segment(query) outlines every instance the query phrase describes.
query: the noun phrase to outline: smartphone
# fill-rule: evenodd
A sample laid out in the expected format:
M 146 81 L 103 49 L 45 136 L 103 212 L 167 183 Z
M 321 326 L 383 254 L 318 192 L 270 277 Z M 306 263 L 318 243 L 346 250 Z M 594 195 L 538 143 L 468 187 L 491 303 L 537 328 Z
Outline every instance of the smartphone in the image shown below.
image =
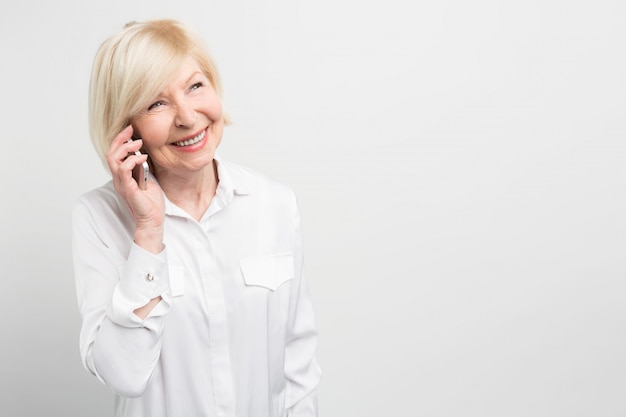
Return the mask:
M 146 160 L 142 163 L 137 165 L 133 168 L 132 175 L 136 181 L 140 189 L 144 190 L 147 189 L 147 183 L 149 170 L 149 166 Z M 140 151 L 135 151 L 135 155 L 140 156 L 142 155 Z M 133 141 L 132 137 L 129 141 Z

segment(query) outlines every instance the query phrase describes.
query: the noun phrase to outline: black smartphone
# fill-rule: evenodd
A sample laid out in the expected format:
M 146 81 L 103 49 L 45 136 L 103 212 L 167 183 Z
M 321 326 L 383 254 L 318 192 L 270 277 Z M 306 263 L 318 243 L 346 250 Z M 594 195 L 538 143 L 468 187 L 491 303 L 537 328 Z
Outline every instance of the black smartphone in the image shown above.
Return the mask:
M 149 166 L 146 160 L 143 163 L 135 165 L 132 172 L 132 176 L 136 181 L 140 189 L 144 190 L 147 189 L 147 183 L 149 170 Z M 135 151 L 135 155 L 140 156 L 142 155 L 140 151 Z M 133 141 L 132 137 L 129 141 Z

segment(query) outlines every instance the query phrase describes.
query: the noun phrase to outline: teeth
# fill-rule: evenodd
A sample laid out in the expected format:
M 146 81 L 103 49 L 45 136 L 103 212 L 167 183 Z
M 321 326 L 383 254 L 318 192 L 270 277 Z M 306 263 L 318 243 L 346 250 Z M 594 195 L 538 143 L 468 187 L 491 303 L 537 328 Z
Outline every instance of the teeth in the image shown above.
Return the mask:
M 173 144 L 180 147 L 192 145 L 197 143 L 203 139 L 205 137 L 206 131 L 202 131 L 200 134 L 195 137 L 191 139 L 178 142 L 177 142 Z

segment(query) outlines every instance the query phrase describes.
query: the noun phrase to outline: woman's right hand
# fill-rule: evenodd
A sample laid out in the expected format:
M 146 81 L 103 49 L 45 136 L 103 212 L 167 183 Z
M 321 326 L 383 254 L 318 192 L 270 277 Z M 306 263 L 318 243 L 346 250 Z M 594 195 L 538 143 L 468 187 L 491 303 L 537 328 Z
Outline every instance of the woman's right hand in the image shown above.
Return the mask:
M 147 155 L 143 154 L 139 156 L 133 153 L 140 149 L 143 143 L 140 139 L 129 142 L 134 129 L 129 125 L 116 136 L 109 147 L 106 157 L 112 176 L 115 189 L 126 202 L 134 219 L 136 225 L 135 244 L 153 253 L 160 253 L 163 248 L 163 228 L 165 204 L 162 190 L 155 181 L 147 180 L 147 190 L 142 190 L 132 176 L 132 171 L 135 166 L 147 161 Z

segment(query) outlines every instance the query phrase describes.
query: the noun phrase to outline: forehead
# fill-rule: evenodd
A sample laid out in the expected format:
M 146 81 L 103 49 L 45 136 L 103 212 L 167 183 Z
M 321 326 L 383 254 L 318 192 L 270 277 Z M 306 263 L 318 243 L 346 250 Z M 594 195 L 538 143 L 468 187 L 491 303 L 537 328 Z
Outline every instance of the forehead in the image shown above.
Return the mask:
M 165 90 L 172 88 L 186 87 L 187 83 L 197 76 L 205 76 L 205 75 L 201 68 L 196 59 L 190 56 L 188 56 L 183 59 L 178 67 L 177 71 L 175 71 L 166 86 Z

